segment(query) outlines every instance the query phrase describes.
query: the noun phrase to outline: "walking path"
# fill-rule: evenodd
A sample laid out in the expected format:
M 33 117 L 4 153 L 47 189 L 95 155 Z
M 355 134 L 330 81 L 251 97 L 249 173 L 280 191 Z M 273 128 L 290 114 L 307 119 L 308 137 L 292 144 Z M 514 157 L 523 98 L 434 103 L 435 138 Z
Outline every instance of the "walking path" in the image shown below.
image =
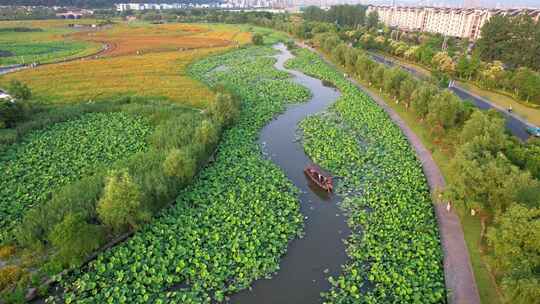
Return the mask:
M 466 243 L 464 239 L 463 232 L 459 218 L 453 210 L 447 211 L 445 203 L 437 199 L 434 205 L 439 227 L 440 234 L 444 257 L 444 263 L 445 283 L 448 291 L 448 302 L 452 304 L 480 304 L 480 299 L 474 276 Z M 378 96 L 371 93 L 354 79 L 348 76 L 348 80 L 368 95 L 379 105 L 385 110 L 390 117 L 400 128 L 416 151 L 417 157 L 421 161 L 424 173 L 428 181 L 432 194 L 437 193 L 445 188 L 445 181 L 430 152 L 424 146 L 419 138 L 406 124 L 393 109 L 389 107 L 383 99 Z M 302 47 L 307 48 L 316 53 L 328 64 L 336 68 L 336 65 L 329 61 L 318 51 L 301 43 L 297 43 Z

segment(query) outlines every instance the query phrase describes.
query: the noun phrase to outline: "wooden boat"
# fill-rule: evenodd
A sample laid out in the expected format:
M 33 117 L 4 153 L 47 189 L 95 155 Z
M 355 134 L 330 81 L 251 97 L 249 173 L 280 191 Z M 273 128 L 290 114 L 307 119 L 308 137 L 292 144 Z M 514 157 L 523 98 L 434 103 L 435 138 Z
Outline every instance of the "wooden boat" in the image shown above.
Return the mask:
M 314 165 L 309 165 L 304 169 L 304 173 L 318 186 L 323 189 L 329 192 L 333 192 L 333 181 L 331 176 L 323 172 L 321 169 Z

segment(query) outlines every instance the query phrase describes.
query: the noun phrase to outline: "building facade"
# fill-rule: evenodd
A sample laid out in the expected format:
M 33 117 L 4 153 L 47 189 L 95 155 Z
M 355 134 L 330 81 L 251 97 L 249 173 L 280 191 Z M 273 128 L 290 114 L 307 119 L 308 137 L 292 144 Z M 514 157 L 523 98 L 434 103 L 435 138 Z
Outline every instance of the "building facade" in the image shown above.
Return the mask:
M 480 29 L 491 17 L 496 15 L 513 16 L 524 14 L 529 14 L 537 23 L 540 16 L 540 10 L 526 9 L 509 9 L 503 10 L 495 9 L 473 8 L 452 8 L 430 7 L 410 7 L 388 6 L 368 6 L 368 12 L 377 11 L 379 15 L 379 20 L 388 26 L 395 27 L 408 31 L 422 31 L 441 34 L 454 37 L 467 38 L 471 40 L 477 40 L 480 36 Z

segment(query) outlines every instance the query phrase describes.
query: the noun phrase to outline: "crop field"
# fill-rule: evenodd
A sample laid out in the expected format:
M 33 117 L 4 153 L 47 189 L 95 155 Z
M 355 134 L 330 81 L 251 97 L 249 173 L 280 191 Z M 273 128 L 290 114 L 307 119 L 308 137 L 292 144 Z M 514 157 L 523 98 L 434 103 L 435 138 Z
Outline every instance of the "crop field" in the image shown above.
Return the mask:
M 74 35 L 74 40 L 107 43 L 111 47 L 98 59 L 68 62 L 21 71 L 1 78 L 0 83 L 5 83 L 15 78 L 26 83 L 31 87 L 37 100 L 52 103 L 69 103 L 102 100 L 121 95 L 141 96 L 167 99 L 174 102 L 202 108 L 214 99 L 214 94 L 205 86 L 186 75 L 186 68 L 193 61 L 250 41 L 250 34 L 236 27 L 220 25 L 196 25 L 174 24 L 153 25 L 141 23 L 134 25 L 121 24 L 100 32 L 81 32 Z
M 190 73 L 210 85 L 223 84 L 240 96 L 243 101 L 240 119 L 231 129 L 225 131 L 214 162 L 201 173 L 195 182 L 179 195 L 176 204 L 126 242 L 101 255 L 85 269 L 64 279 L 62 283 L 66 291 L 66 302 L 91 303 L 101 302 L 158 303 L 172 302 L 185 303 L 209 303 L 213 301 L 223 301 L 228 294 L 246 288 L 256 279 L 266 277 L 277 270 L 280 257 L 286 250 L 288 242 L 301 232 L 302 222 L 296 189 L 273 163 L 264 159 L 256 141 L 260 129 L 276 114 L 283 111 L 287 102 L 298 102 L 308 99 L 308 91 L 290 81 L 287 74 L 273 69 L 274 58 L 267 57 L 274 51 L 268 47 L 251 47 L 202 60 L 191 67 Z
M 298 50 L 296 58 L 288 62 L 288 66 L 333 83 L 339 88 L 343 95 L 329 112 L 308 118 L 301 125 L 304 135 L 304 149 L 315 161 L 343 178 L 337 191 L 345 196 L 344 206 L 350 214 L 348 222 L 354 234 L 347 241 L 350 260 L 344 268 L 344 273 L 336 278 L 330 278 L 333 288 L 323 296 L 328 303 L 440 303 L 445 301 L 446 295 L 442 264 L 442 254 L 437 225 L 426 180 L 419 162 L 404 136 L 382 109 L 344 78 L 340 73 L 323 63 L 318 56 L 305 50 Z
M 79 41 L 69 35 L 78 31 L 74 28 L 68 27 L 68 24 L 88 24 L 96 21 L 89 19 L 67 21 L 63 20 L 23 21 L 0 21 L 0 65 L 25 64 L 36 62 L 45 63 L 78 56 L 83 56 L 97 52 L 101 49 L 101 44 L 89 41 Z
M 123 113 L 95 113 L 87 114 L 79 119 L 53 125 L 48 128 L 30 133 L 20 142 L 12 145 L 0 155 L 0 182 L 1 186 L 0 191 L 0 242 L 4 239 L 5 235 L 16 225 L 27 210 L 46 201 L 52 192 L 62 186 L 98 171 L 100 167 L 108 166 L 120 159 L 146 149 L 145 137 L 150 133 L 150 127 L 144 121 L 135 119 Z

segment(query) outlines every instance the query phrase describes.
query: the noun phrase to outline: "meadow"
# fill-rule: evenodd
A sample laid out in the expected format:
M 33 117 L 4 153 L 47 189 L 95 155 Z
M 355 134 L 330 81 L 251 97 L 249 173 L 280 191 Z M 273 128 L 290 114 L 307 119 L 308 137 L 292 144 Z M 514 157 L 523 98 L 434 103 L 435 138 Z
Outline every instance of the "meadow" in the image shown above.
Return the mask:
M 0 66 L 16 64 L 28 64 L 34 62 L 45 63 L 77 57 L 84 56 L 98 52 L 102 47 L 100 43 L 89 41 L 82 41 L 72 38 L 71 34 L 82 31 L 74 27 L 69 27 L 69 24 L 92 24 L 97 22 L 92 19 L 82 19 L 80 20 L 52 20 L 30 21 L 0 21 Z
M 73 40 L 104 43 L 110 47 L 97 58 L 56 64 L 22 71 L 0 78 L 0 84 L 16 79 L 28 84 L 31 88 L 37 101 L 49 103 L 72 103 L 105 100 L 112 97 L 129 95 L 167 99 L 176 103 L 203 108 L 214 98 L 214 94 L 202 84 L 190 78 L 185 72 L 191 62 L 245 43 L 250 42 L 250 34 L 235 27 L 223 25 L 197 25 L 173 24 L 151 25 L 147 23 L 123 23 L 98 32 L 80 32 L 72 35 Z

